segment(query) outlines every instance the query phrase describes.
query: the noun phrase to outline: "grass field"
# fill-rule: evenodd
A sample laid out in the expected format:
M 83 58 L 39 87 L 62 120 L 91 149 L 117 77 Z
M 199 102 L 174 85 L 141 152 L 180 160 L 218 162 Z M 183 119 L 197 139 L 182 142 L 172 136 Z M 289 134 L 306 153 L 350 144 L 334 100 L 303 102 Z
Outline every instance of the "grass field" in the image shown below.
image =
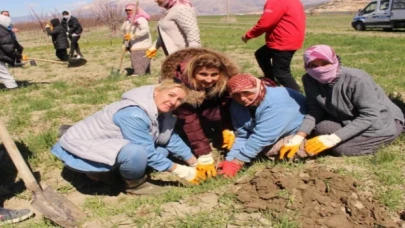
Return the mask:
M 40 174 L 42 184 L 52 186 L 82 208 L 88 216 L 84 226 L 89 227 L 231 227 L 239 226 L 270 227 L 299 227 L 300 222 L 289 219 L 275 219 L 265 212 L 245 215 L 230 189 L 234 180 L 215 179 L 200 186 L 175 188 L 165 195 L 154 197 L 133 197 L 124 195 L 110 196 L 79 192 L 73 185 L 61 177 L 62 164 L 48 152 L 57 139 L 58 127 L 62 124 L 72 124 L 97 111 L 103 106 L 119 99 L 122 93 L 134 87 L 157 82 L 161 63 L 164 57 L 161 51 L 152 64 L 152 76 L 130 78 L 123 75 L 117 77 L 111 74 L 111 68 L 118 68 L 121 51 L 121 35 L 111 40 L 108 28 L 93 28 L 85 31 L 79 43 L 83 53 L 88 62 L 85 66 L 77 68 L 68 68 L 62 65 L 40 62 L 35 66 L 26 65 L 22 68 L 10 69 L 22 86 L 18 90 L 8 91 L 0 91 L 0 115 L 21 151 L 25 155 L 33 171 Z M 300 78 L 304 72 L 302 54 L 304 49 L 314 44 L 327 44 L 332 46 L 340 56 L 343 65 L 362 69 L 368 72 L 387 93 L 400 98 L 405 92 L 405 31 L 386 32 L 380 31 L 354 31 L 350 25 L 352 17 L 347 15 L 319 15 L 307 17 L 307 29 L 304 47 L 295 54 L 292 64 L 293 75 L 301 85 Z M 324 157 L 314 161 L 315 165 L 326 167 L 355 178 L 362 182 L 361 189 L 368 192 L 385 205 L 395 218 L 397 212 L 405 209 L 405 160 L 404 156 L 405 138 L 402 136 L 391 145 L 381 149 L 375 156 L 334 158 Z M 254 51 L 265 43 L 263 37 L 251 40 L 246 44 L 239 39 L 257 20 L 259 16 L 235 16 L 236 22 L 227 24 L 222 17 L 199 17 L 202 46 L 227 53 L 240 67 L 242 71 L 262 76 L 254 58 Z M 14 208 L 28 206 L 32 194 L 28 191 L 13 191 L 9 184 L 18 181 L 16 170 L 5 155 L 0 162 L 0 197 L 5 207 Z M 20 32 L 17 36 L 24 47 L 24 51 L 29 57 L 55 60 L 54 50 L 49 38 L 40 32 Z M 266 160 L 257 162 L 238 176 L 250 176 L 262 168 L 268 166 L 281 166 L 287 169 L 295 169 L 304 165 L 284 163 L 278 165 Z M 38 215 L 36 218 L 20 224 L 15 227 L 52 227 L 56 225 Z M 184 212 L 176 215 L 170 214 L 170 208 L 188 203 L 188 207 L 183 207 Z M 203 207 L 198 209 L 198 214 L 185 213 L 196 210 L 197 198 L 201 200 Z M 124 67 L 130 67 L 129 57 L 124 58 Z M 152 34 L 156 35 L 155 22 L 151 22 Z M 243 213 L 246 219 L 242 221 L 238 220 Z M 0 158 L 5 149 L 0 147 Z M 213 199 L 217 200 L 212 204 L 208 203 Z M 205 196 L 209 200 L 204 203 Z

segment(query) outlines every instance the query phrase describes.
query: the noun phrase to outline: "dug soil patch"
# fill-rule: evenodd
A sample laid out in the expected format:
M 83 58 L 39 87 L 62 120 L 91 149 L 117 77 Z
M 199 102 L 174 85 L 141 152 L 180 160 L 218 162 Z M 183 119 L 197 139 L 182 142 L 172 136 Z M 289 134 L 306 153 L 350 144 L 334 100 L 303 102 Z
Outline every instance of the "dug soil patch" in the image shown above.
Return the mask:
M 264 211 L 268 211 L 275 218 L 282 218 L 287 216 L 292 220 L 299 222 L 301 227 L 355 228 L 362 227 L 400 227 L 400 225 L 394 222 L 390 217 L 382 205 L 373 199 L 363 196 L 358 189 L 358 183 L 350 177 L 337 174 L 319 167 L 313 167 L 309 169 L 297 171 L 289 171 L 280 167 L 275 167 L 271 168 L 266 168 L 260 171 L 251 179 L 240 180 L 236 185 L 235 191 L 239 200 L 247 212 Z

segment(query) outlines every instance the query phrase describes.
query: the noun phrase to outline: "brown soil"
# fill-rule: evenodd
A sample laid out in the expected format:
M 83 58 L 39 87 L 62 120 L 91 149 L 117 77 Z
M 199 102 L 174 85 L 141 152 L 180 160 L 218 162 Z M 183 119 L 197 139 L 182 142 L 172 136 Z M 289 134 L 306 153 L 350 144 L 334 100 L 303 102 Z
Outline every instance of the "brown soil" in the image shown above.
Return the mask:
M 287 171 L 285 168 L 279 167 L 273 168 L 266 168 L 260 171 L 251 179 L 238 181 L 236 188 L 237 199 L 242 203 L 246 212 L 265 211 L 269 211 L 274 217 L 279 218 L 288 215 L 293 221 L 299 221 L 301 227 L 323 227 L 334 228 L 351 227 L 355 228 L 360 227 L 400 227 L 400 225 L 394 222 L 390 217 L 383 206 L 372 198 L 368 198 L 362 195 L 358 189 L 358 183 L 350 177 L 337 174 L 319 167 L 315 167 L 298 171 Z

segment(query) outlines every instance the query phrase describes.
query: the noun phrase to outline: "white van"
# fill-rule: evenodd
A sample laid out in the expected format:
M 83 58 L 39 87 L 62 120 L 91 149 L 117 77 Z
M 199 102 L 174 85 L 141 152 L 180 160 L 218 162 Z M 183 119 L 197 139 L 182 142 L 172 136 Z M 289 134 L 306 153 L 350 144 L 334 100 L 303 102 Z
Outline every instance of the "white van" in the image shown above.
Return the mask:
M 355 30 L 359 30 L 374 29 L 378 28 L 386 30 L 391 30 L 397 28 L 405 28 L 405 0 L 374 0 L 369 3 L 364 9 L 360 9 L 353 19 L 352 26 Z

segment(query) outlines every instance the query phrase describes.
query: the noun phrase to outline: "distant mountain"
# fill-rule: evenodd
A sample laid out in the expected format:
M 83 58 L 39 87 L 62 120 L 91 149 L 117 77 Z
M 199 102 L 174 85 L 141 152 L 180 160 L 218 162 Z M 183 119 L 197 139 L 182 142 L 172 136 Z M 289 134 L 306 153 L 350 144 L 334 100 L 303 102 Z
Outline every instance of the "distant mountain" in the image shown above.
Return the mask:
M 199 15 L 222 15 L 227 14 L 228 7 L 230 14 L 238 14 L 257 13 L 261 13 L 265 2 L 265 0 L 191 0 L 192 4 L 196 9 Z M 154 1 L 148 0 L 140 0 L 139 6 L 150 14 L 157 14 L 163 11 Z M 332 0 L 301 0 L 304 6 L 312 6 L 321 4 Z M 135 3 L 134 0 L 130 1 L 126 0 L 112 0 L 113 4 L 118 5 L 124 5 L 130 3 Z M 87 10 L 92 8 L 94 3 L 90 3 L 79 10 Z M 227 5 L 229 2 L 229 6 Z

